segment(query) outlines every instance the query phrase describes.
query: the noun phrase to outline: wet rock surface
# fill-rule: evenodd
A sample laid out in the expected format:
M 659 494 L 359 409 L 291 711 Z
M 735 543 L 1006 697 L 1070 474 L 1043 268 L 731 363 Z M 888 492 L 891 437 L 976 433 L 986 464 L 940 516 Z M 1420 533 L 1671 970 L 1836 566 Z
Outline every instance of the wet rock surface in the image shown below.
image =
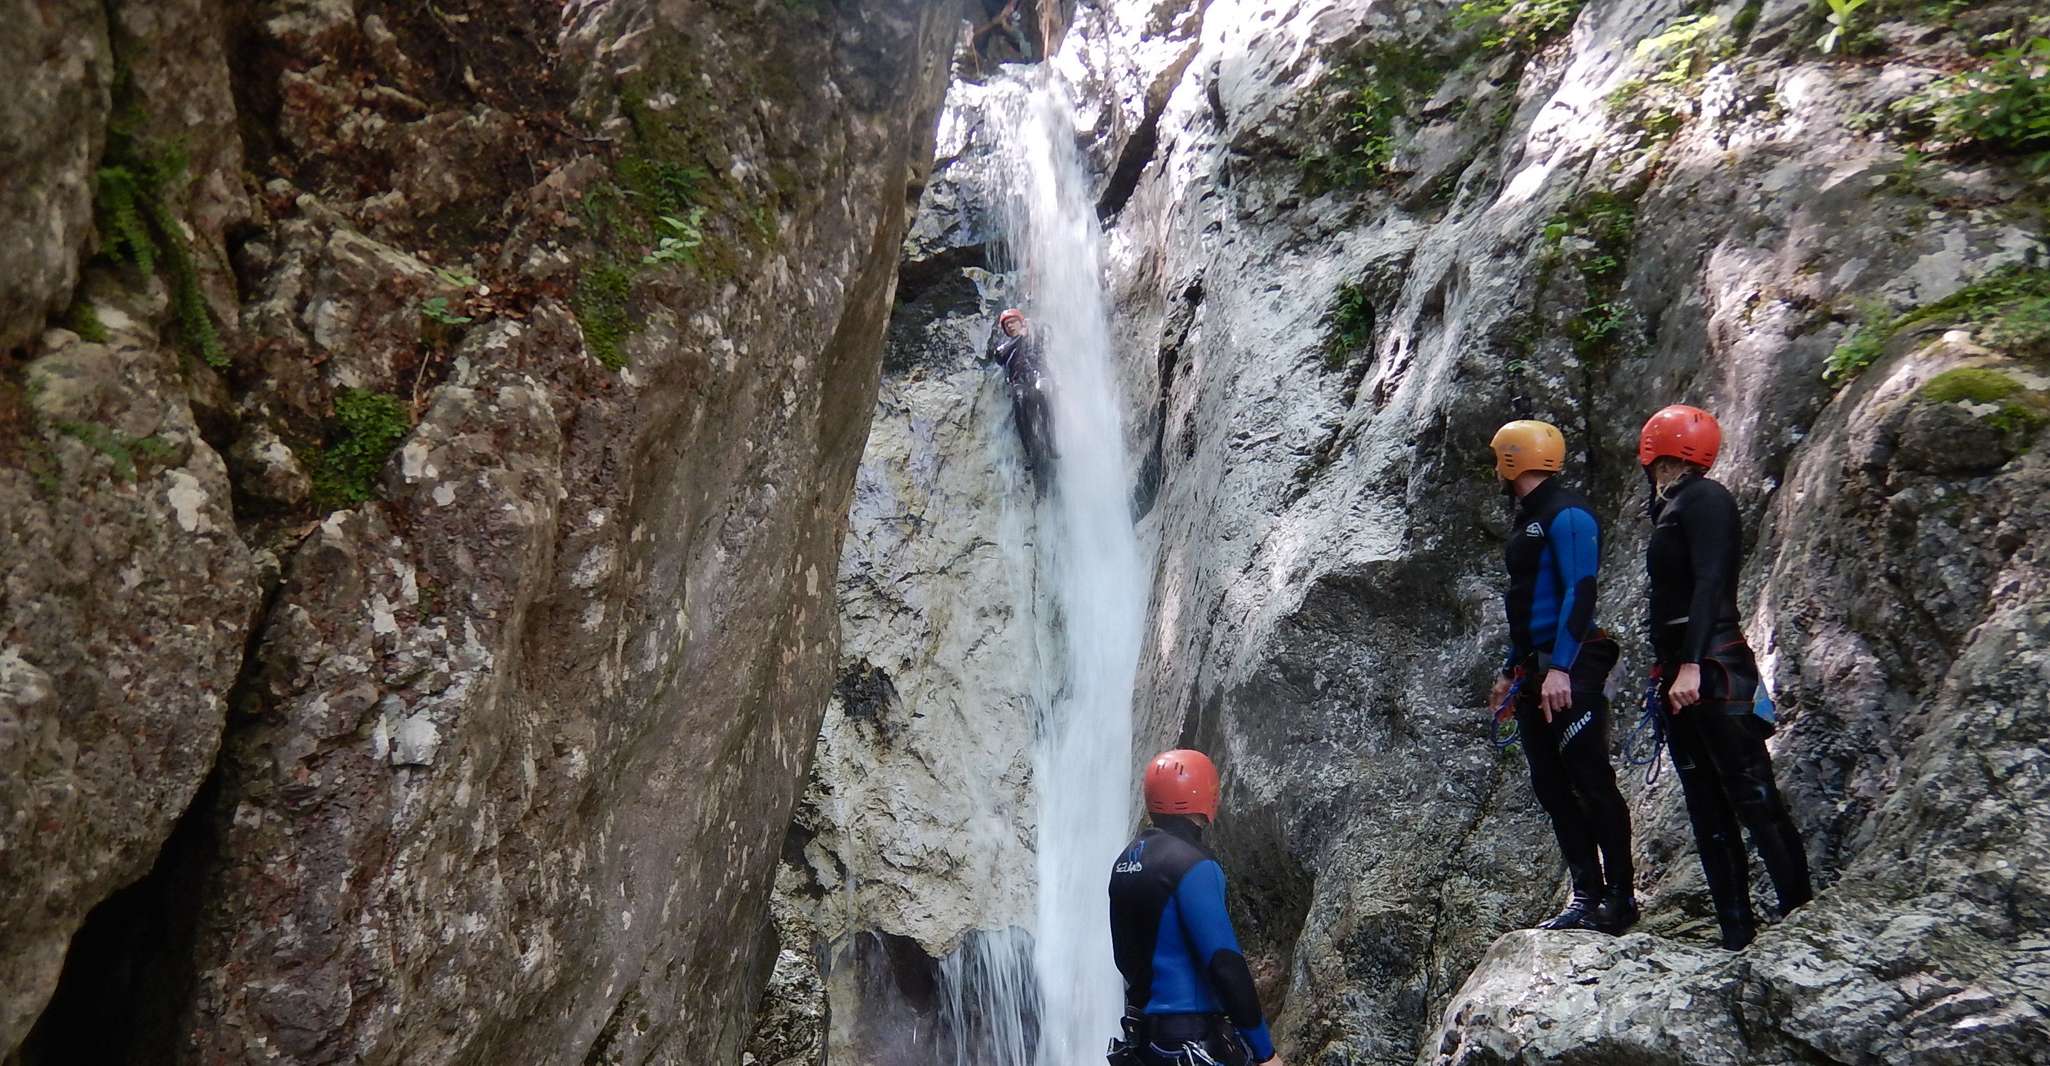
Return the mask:
M 1990 311 L 1961 310 L 1902 331 L 1848 387 L 1823 380 L 1823 366 L 1860 321 L 1928 306 L 2007 265 L 2043 261 L 2042 234 L 2012 160 L 1948 157 L 1923 182 L 1899 180 L 1903 146 L 1860 123 L 1936 79 L 1965 45 L 1961 28 L 1890 22 L 1887 54 L 1860 64 L 1819 55 L 1803 5 L 1589 4 L 1522 44 L 1432 10 L 1321 2 L 1282 9 L 1218 2 L 1200 6 L 1200 48 L 1166 97 L 1150 156 L 1110 228 L 1135 447 L 1161 474 L 1147 524 L 1158 562 L 1139 701 L 1148 748 L 1189 741 L 1221 754 L 1230 817 L 1217 828 L 1243 930 L 1290 1056 L 1328 1062 L 1726 1062 L 2037 1061 L 2046 1016 L 2035 980 L 2041 883 L 2024 858 L 2043 842 L 2014 815 L 2038 799 L 2031 767 L 2047 726 L 2013 679 L 2042 671 L 2027 631 L 2042 604 L 2042 562 L 2022 538 L 2035 528 L 2041 421 L 2028 415 L 2033 377 L 1976 400 L 1929 383 L 1960 366 L 2029 374 L 2016 354 L 1986 349 Z M 1549 915 L 1562 893 L 1556 856 L 1519 759 L 1489 751 L 1482 700 L 1503 639 L 1497 586 L 1507 510 L 1492 481 L 1485 441 L 1502 420 L 1539 416 L 1566 429 L 1570 477 L 1589 489 L 1608 531 L 1600 615 L 1628 650 L 1612 684 L 1619 734 L 1638 710 L 1644 489 L 1630 456 L 1642 417 L 1673 400 L 1716 409 L 1727 430 L 1717 474 L 1739 495 L 1754 548 L 1742 598 L 1784 714 L 1775 757 L 1826 892 L 1740 957 L 1715 951 L 1698 867 L 1671 772 L 1652 790 L 1631 778 L 1647 933 L 1611 943 L 1575 935 L 1501 934 Z M 1108 16 L 1078 15 L 1076 38 L 1136 70 L 1091 70 L 1103 110 L 1144 115 L 1154 74 L 1180 60 L 1161 35 L 1196 13 L 1115 5 Z M 1996 771 L 1959 767 L 1953 746 L 1976 734 Z M 1361 84 L 1398 103 L 1382 126 Z M 1387 143 L 1346 138 L 1364 124 Z
M 34 8 L 25 57 L 38 91 L 4 107 L 4 141 L 36 164 L 0 196 L 0 223 L 32 269 L 0 304 L 3 595 L 0 605 L 0 1052 L 39 1062 L 735 1061 L 776 955 L 759 953 L 778 848 L 836 670 L 835 574 L 908 207 L 928 165 L 956 12 L 912 3 L 841 12 L 814 5 L 276 5 L 248 13 L 184 3 Z M 176 933 L 128 944 L 106 934 L 139 914 Z M 64 975 L 66 940 L 94 928 Z M 87 911 L 149 872 L 100 915 Z
M 1001 372 L 980 359 L 995 314 L 1011 299 L 998 266 L 1006 103 L 1016 103 L 1016 83 L 955 83 L 940 121 L 936 167 L 905 244 L 899 292 L 884 345 L 881 390 L 854 491 L 837 593 L 843 636 L 840 673 L 819 739 L 810 782 L 794 823 L 777 904 L 802 915 L 833 1006 L 829 1060 L 922 1062 L 934 1055 L 936 960 L 960 960 L 975 935 L 1032 926 L 1034 878 L 1033 736 L 1050 687 L 1045 613 L 1051 609 L 1038 574 L 1038 503 L 1021 455 Z

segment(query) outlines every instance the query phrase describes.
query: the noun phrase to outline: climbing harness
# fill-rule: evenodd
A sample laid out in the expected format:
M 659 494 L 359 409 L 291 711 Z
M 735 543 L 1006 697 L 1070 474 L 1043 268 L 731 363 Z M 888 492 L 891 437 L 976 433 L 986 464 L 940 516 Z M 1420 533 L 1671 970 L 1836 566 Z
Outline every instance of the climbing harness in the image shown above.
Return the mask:
M 1516 698 L 1524 677 L 1520 667 L 1513 677 L 1512 682 L 1502 702 L 1494 709 L 1491 741 L 1496 751 L 1505 750 L 1519 743 L 1520 733 L 1514 710 Z
M 1664 702 L 1659 693 L 1660 681 L 1655 669 L 1652 678 L 1645 690 L 1642 711 L 1638 722 L 1625 736 L 1623 752 L 1627 765 L 1646 768 L 1644 782 L 1647 787 L 1654 785 L 1661 770 L 1660 755 L 1666 743 L 1667 726 L 1665 721 Z
M 1157 1056 L 1165 1058 L 1179 1066 L 1224 1066 L 1223 1062 L 1210 1054 L 1202 1044 L 1188 1041 L 1177 1048 L 1164 1048 L 1158 1044 L 1149 1044 L 1150 1050 Z

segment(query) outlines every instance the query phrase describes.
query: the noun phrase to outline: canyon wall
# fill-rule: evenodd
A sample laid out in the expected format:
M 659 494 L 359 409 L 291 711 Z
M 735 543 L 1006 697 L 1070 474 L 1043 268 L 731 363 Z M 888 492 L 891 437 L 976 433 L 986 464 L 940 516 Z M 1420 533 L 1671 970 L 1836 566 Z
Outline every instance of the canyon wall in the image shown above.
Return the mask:
M 1138 522 L 1156 560 L 1134 758 L 1176 742 L 1210 749 L 1225 767 L 1227 816 L 1216 830 L 1248 952 L 1291 1058 L 1343 1063 L 2043 1061 L 2044 833 L 2026 814 L 2043 803 L 2045 562 L 2037 548 L 2046 415 L 2044 189 L 2021 149 L 1971 138 L 1945 122 L 1968 70 L 1994 70 L 2001 47 L 2045 30 L 2025 4 L 1874 11 L 1825 52 L 1826 21 L 1806 2 L 1235 3 L 1084 3 L 1053 66 L 1074 91 L 1110 247 Z M 1599 617 L 1627 649 L 1612 684 L 1617 749 L 1641 705 L 1645 486 L 1632 454 L 1643 417 L 1670 401 L 1715 409 L 1728 434 L 1716 473 L 1739 497 L 1751 552 L 1741 599 L 1783 715 L 1773 750 L 1824 894 L 1739 956 L 1715 950 L 1705 891 L 1670 767 L 1654 785 L 1627 768 L 1647 920 L 1628 938 L 1512 932 L 1552 913 L 1564 892 L 1556 852 L 1517 753 L 1492 750 L 1484 695 L 1506 638 L 1499 603 L 1500 549 L 1509 521 L 1486 441 L 1510 417 L 1548 418 L 1570 438 L 1568 476 L 1592 495 L 1607 533 Z M 963 703 L 862 688 L 857 679 L 957 673 L 969 659 L 949 626 L 875 610 L 876 584 L 937 583 L 922 601 L 1001 618 L 1027 601 L 967 566 L 933 567 L 976 523 L 956 510 L 846 569 L 840 601 L 852 641 L 880 641 L 893 659 L 845 657 L 840 706 L 889 707 L 902 740 L 838 712 L 826 749 L 866 737 L 859 772 L 815 780 L 813 796 L 898 788 L 886 760 L 962 747 L 959 726 L 922 720 Z M 958 293 L 936 363 L 902 367 L 904 396 L 878 413 L 939 430 L 876 437 L 876 470 L 992 468 L 986 394 L 965 368 L 995 303 L 974 279 L 989 263 L 966 237 L 960 262 L 912 246 Z M 937 902 L 912 922 L 881 888 L 844 898 L 827 940 L 876 929 L 917 940 L 914 975 L 978 926 L 974 904 Z M 808 837 L 813 871 L 826 853 L 869 855 L 869 878 L 905 877 L 932 893 L 1012 893 L 935 849 L 902 854 Z M 933 819 L 913 790 L 861 820 L 871 840 L 893 840 Z M 976 675 L 991 730 L 1031 683 L 1001 670 Z M 974 232 L 978 206 L 952 194 L 925 202 L 931 232 Z M 981 473 L 973 509 L 1000 510 L 1009 487 Z M 933 312 L 913 304 L 897 322 L 923 331 Z
M 764 928 L 776 857 L 836 670 L 835 575 L 908 213 L 923 184 L 961 12 L 938 4 L 510 3 L 296 0 L 253 8 L 180 1 L 30 4 L 5 44 L 31 90 L 0 109 L 11 170 L 0 226 L 17 271 L 0 306 L 0 590 L 0 1053 L 13 1062 L 733 1062 L 776 949 Z

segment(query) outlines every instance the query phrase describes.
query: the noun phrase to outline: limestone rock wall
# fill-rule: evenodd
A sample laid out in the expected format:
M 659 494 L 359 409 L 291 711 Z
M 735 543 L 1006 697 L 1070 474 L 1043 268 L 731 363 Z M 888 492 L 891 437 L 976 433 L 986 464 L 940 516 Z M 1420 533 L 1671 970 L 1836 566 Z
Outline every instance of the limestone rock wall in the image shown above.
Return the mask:
M 0 234 L 24 270 L 0 299 L 0 566 L 0 1049 L 22 1062 L 733 1061 L 776 951 L 764 933 L 775 858 L 836 668 L 835 573 L 909 206 L 923 182 L 959 12 L 944 5 L 386 4 L 307 0 L 248 9 L 184 0 L 169 4 L 31 5 L 20 45 L 35 91 L 1 109 L 9 158 L 33 161 L 0 195 Z
M 1190 741 L 1220 754 L 1230 816 L 1217 830 L 1250 953 L 1291 1058 L 1350 1063 L 2040 1061 L 2049 1014 L 2038 991 L 2042 833 L 2020 815 L 2040 800 L 2041 699 L 2016 686 L 2041 674 L 2042 563 L 2036 551 L 2040 373 L 1972 282 L 2044 259 L 2040 196 L 2011 154 L 1936 151 L 1895 119 L 1945 73 L 1985 61 L 1977 37 L 2032 17 L 2004 4 L 1957 16 L 1889 11 L 1859 59 L 1821 54 L 1810 6 L 1797 2 L 1512 4 L 1508 22 L 1466 5 L 1084 4 L 1064 58 L 1104 94 L 1096 124 L 1137 447 L 1160 480 L 1144 526 L 1159 546 L 1151 628 L 1140 670 L 1144 749 Z M 1549 914 L 1561 892 L 1555 849 L 1518 759 L 1489 750 L 1483 699 L 1504 638 L 1497 589 L 1508 508 L 1496 492 L 1485 442 L 1510 417 L 1545 417 L 1567 430 L 1570 474 L 1592 492 L 1608 530 L 1600 618 L 1625 639 L 1614 702 L 1628 725 L 1641 679 L 1643 486 L 1631 453 L 1643 417 L 1674 400 L 1718 410 L 1728 434 L 1717 472 L 1739 495 L 1754 548 L 1743 597 L 1784 713 L 1775 752 L 1826 893 L 1738 958 L 1707 948 L 1706 899 L 1671 772 L 1654 790 L 1633 782 L 1647 932 L 1611 944 L 1578 935 L 1496 937 Z M 1823 380 L 1824 366 L 1857 329 L 1931 305 L 1848 386 Z M 1958 368 L 2001 376 L 1998 401 L 1964 396 Z M 1195 26 L 1195 55 L 1168 46 Z

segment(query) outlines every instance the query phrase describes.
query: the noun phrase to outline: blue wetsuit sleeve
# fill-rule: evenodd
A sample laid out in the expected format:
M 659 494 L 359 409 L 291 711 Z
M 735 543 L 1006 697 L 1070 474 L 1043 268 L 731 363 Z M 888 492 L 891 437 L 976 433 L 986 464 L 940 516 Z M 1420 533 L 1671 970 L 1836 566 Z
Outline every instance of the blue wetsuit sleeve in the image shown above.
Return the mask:
M 1597 526 L 1591 514 L 1577 507 L 1569 507 L 1556 514 L 1547 531 L 1547 546 L 1559 585 L 1561 599 L 1551 653 L 1551 668 L 1570 671 L 1582 642 L 1589 636 L 1593 626 L 1599 553 Z
M 1225 881 L 1218 863 L 1206 860 L 1186 871 L 1176 889 L 1176 905 L 1184 931 L 1225 1012 L 1253 1052 L 1256 1062 L 1264 1062 L 1275 1053 L 1249 970 L 1241 952 L 1225 906 Z

